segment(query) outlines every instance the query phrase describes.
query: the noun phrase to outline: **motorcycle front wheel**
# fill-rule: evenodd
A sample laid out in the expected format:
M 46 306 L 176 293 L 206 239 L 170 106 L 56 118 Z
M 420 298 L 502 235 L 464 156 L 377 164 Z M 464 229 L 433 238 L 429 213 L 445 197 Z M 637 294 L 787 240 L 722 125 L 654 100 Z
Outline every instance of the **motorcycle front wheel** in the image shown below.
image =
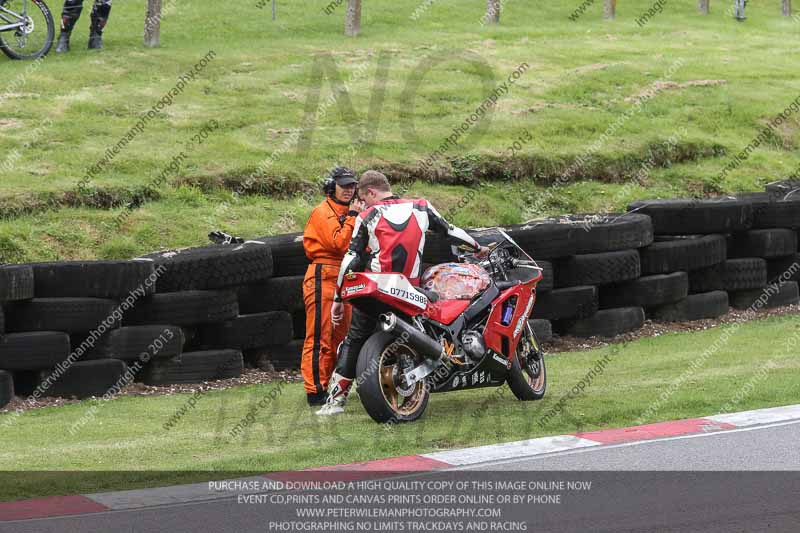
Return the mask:
M 532 329 L 528 324 L 520 339 L 507 380 L 510 389 L 517 399 L 525 401 L 539 400 L 545 395 L 547 381 L 544 354 Z
M 371 336 L 360 351 L 356 370 L 356 380 L 359 397 L 363 406 L 372 419 L 379 423 L 388 423 L 392 424 L 415 421 L 425 412 L 431 391 L 424 380 L 411 386 L 406 386 L 402 377 L 405 369 L 412 368 L 417 355 L 411 347 L 401 342 L 393 335 L 379 331 Z

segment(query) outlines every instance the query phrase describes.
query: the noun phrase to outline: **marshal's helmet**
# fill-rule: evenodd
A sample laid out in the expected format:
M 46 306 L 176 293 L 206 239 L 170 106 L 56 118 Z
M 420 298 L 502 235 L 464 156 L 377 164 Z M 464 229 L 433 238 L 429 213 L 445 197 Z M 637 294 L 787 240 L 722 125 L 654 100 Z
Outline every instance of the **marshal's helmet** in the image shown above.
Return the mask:
M 343 186 L 350 184 L 357 183 L 356 175 L 354 171 L 346 167 L 335 167 L 328 175 L 324 181 L 323 186 L 323 192 L 328 196 L 332 197 L 335 193 L 335 185 L 337 184 Z

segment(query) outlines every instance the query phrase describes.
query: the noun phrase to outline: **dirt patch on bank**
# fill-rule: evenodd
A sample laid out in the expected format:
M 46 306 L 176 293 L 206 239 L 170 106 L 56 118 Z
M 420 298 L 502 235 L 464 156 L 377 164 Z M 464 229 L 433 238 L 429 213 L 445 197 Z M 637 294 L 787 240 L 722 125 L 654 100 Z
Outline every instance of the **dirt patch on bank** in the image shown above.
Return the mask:
M 705 87 L 722 85 L 727 83 L 727 80 L 716 79 L 712 80 L 691 80 L 686 82 L 660 81 L 655 81 L 645 89 L 634 95 L 625 98 L 625 102 L 635 102 L 645 98 L 651 98 L 656 95 L 667 90 L 678 90 L 693 87 Z
M 19 120 L 15 119 L 0 119 L 0 129 L 7 129 L 20 127 L 23 124 Z
M 532 154 L 510 157 L 483 155 L 438 158 L 427 166 L 422 159 L 411 163 L 401 163 L 375 160 L 356 170 L 363 170 L 367 167 L 382 171 L 395 183 L 403 185 L 419 182 L 447 185 L 471 186 L 484 182 L 497 182 L 504 183 L 521 180 L 542 186 L 549 186 L 566 178 L 570 182 L 593 180 L 608 183 L 626 183 L 633 179 L 645 164 L 650 168 L 668 168 L 676 164 L 698 161 L 707 158 L 723 156 L 728 152 L 723 146 L 715 143 L 682 141 L 675 144 L 655 139 L 633 152 L 612 156 L 603 154 L 559 155 Z M 76 207 L 110 209 L 128 206 L 131 210 L 163 196 L 162 189 L 140 185 L 129 187 L 96 187 L 81 189 L 77 185 L 65 191 L 0 195 L 0 219 L 40 213 L 53 209 Z M 256 195 L 279 199 L 290 199 L 307 195 L 318 196 L 319 183 L 304 176 L 270 175 L 255 167 L 247 167 L 233 174 L 184 176 L 172 180 L 169 185 L 173 187 L 188 186 L 197 188 L 206 193 L 222 190 L 230 191 L 234 195 Z M 710 189 L 708 193 L 725 192 Z
M 120 187 L 97 187 L 89 189 L 81 189 L 77 187 L 61 192 L 24 193 L 0 197 L 0 219 L 11 218 L 65 208 L 71 208 L 86 207 L 100 209 L 111 209 L 126 206 L 134 209 L 146 202 L 158 199 L 162 196 L 157 190 L 146 186 L 141 186 L 128 188 Z
M 533 154 L 511 157 L 501 157 L 489 155 L 445 158 L 427 166 L 423 161 L 411 163 L 376 162 L 372 167 L 384 173 L 395 182 L 407 183 L 418 181 L 449 185 L 473 185 L 482 181 L 505 182 L 525 179 L 541 186 L 549 186 L 566 178 L 572 182 L 593 180 L 608 183 L 624 183 L 632 180 L 646 163 L 651 168 L 668 168 L 676 164 L 699 161 L 703 159 L 724 156 L 727 152 L 724 146 L 714 143 L 683 141 L 674 144 L 655 139 L 633 153 L 614 156 L 598 153 L 590 157 L 569 155 L 562 156 Z

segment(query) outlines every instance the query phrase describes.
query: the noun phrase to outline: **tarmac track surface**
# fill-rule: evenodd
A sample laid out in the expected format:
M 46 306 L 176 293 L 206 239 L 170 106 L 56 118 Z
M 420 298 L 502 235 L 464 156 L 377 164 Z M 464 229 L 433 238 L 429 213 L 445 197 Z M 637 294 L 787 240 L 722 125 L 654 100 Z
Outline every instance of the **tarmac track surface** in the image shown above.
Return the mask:
M 562 473 L 592 482 L 592 489 L 584 494 L 567 495 L 559 505 L 521 506 L 517 518 L 529 522 L 528 531 L 649 531 L 713 532 L 800 531 L 800 419 L 720 432 L 581 449 L 515 460 L 507 460 L 408 476 L 403 479 L 415 480 L 455 473 L 479 476 L 478 472 L 520 474 Z M 268 520 L 297 520 L 292 509 L 239 504 L 234 497 L 216 500 L 57 518 L 0 523 L 0 532 L 63 533 L 150 531 L 188 532 L 269 531 Z

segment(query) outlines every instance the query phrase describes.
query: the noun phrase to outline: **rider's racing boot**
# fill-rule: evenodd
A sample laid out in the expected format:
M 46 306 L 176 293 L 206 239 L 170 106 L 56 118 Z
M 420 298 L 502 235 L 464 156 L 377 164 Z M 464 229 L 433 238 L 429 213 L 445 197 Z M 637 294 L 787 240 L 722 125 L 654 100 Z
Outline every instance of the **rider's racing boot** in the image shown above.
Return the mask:
M 70 32 L 62 31 L 59 36 L 56 49 L 56 53 L 64 53 L 69 52 L 70 48 Z
M 353 379 L 346 378 L 334 371 L 330 381 L 330 388 L 327 400 L 324 406 L 316 412 L 316 415 L 324 416 L 340 414 L 344 412 L 344 406 L 346 402 Z
M 102 32 L 107 23 L 107 19 L 102 17 L 97 16 L 93 13 L 90 29 L 90 34 L 88 44 L 88 49 L 102 49 Z
M 90 33 L 88 44 L 88 49 L 102 49 L 102 32 L 94 32 Z

